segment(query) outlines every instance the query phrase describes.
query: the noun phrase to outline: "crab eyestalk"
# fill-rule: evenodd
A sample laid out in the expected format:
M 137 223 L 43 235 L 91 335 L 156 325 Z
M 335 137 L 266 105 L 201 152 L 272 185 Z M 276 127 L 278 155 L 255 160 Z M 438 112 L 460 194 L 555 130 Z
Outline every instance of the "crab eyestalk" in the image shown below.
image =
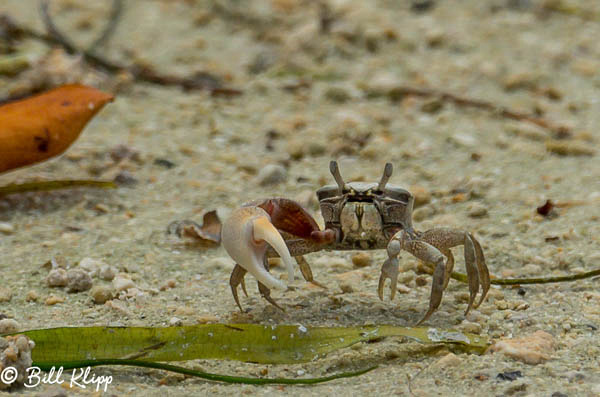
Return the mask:
M 294 281 L 294 262 L 284 241 L 278 230 L 273 225 L 267 212 L 257 207 L 243 207 L 233 212 L 229 218 L 224 222 L 222 230 L 222 242 L 225 249 L 236 263 L 254 276 L 257 280 L 268 288 L 275 288 L 286 289 L 286 284 L 271 275 L 265 267 L 264 263 L 266 259 L 267 243 L 277 252 L 286 266 L 288 273 L 288 282 Z
M 336 182 L 338 186 L 339 194 L 342 195 L 344 190 L 348 188 L 347 187 L 340 173 L 338 165 L 336 161 L 331 161 L 330 164 L 330 171 Z
M 378 185 L 378 189 L 379 191 L 383 191 L 393 172 L 393 165 L 390 163 L 386 163 L 382 177 Z

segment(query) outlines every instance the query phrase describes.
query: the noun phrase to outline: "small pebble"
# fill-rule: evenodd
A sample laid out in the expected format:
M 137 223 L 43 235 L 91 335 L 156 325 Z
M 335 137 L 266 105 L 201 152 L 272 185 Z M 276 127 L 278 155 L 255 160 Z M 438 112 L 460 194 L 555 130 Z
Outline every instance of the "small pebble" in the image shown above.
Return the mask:
M 361 252 L 354 254 L 352 257 L 352 262 L 355 268 L 361 268 L 369 266 L 372 264 L 371 255 L 365 252 Z
M 480 334 L 482 330 L 482 326 L 479 324 L 474 322 L 466 321 L 468 320 L 463 320 L 461 324 L 458 327 L 460 331 L 476 334 Z
M 46 282 L 49 287 L 62 287 L 66 286 L 68 282 L 67 275 L 67 271 L 62 268 L 56 268 L 51 270 L 46 278 Z
M 204 316 L 200 316 L 196 317 L 196 322 L 199 324 L 211 323 L 215 323 L 219 321 L 218 317 L 211 315 L 202 315 Z
M 110 288 L 109 288 L 105 286 L 96 286 L 91 289 L 90 294 L 96 304 L 103 304 L 110 300 L 114 297 L 113 293 Z
M 19 331 L 20 327 L 20 325 L 16 320 L 6 318 L 8 319 L 4 319 L 0 320 L 0 334 L 14 333 Z
M 348 101 L 351 97 L 347 90 L 345 88 L 339 87 L 329 87 L 325 92 L 324 96 L 329 100 L 336 103 L 344 103 Z
M 282 166 L 277 164 L 269 164 L 265 166 L 258 172 L 257 179 L 258 184 L 262 186 L 273 185 L 285 182 L 287 178 L 287 173 L 286 169 Z
M 54 304 L 63 303 L 65 298 L 54 295 L 51 295 L 45 300 L 45 304 L 49 306 L 56 305 Z
M 450 139 L 452 142 L 459 146 L 470 148 L 477 147 L 478 143 L 477 139 L 471 135 L 466 133 L 457 133 L 453 135 L 452 135 Z
M 137 184 L 138 182 L 137 178 L 136 178 L 129 172 L 125 170 L 123 170 L 116 175 L 113 180 L 117 185 L 122 186 L 133 186 Z
M 576 141 L 560 140 L 547 140 L 546 143 L 546 150 L 554 154 L 565 156 L 591 156 L 595 154 L 595 152 L 591 145 Z
M 422 276 L 419 276 L 415 278 L 415 284 L 418 286 L 423 286 L 427 285 L 428 282 L 426 277 Z
M 122 276 L 117 276 L 112 280 L 114 291 L 119 292 L 124 291 L 135 287 L 135 286 L 134 282 L 130 279 L 126 278 Z
M 477 218 L 486 216 L 488 214 L 488 210 L 484 204 L 477 202 L 473 202 L 475 203 L 470 204 L 468 210 L 468 215 L 473 218 Z
M 100 268 L 103 264 L 102 262 L 88 257 L 86 257 L 80 261 L 78 267 L 90 274 L 90 276 L 94 277 L 98 272 Z
M 441 369 L 444 368 L 456 366 L 460 364 L 462 360 L 462 359 L 453 353 L 448 353 L 433 364 L 433 367 L 436 367 Z
M 343 293 L 350 293 L 354 292 L 354 289 L 351 284 L 347 283 L 340 283 L 340 288 Z
M 12 291 L 9 289 L 4 287 L 0 287 L 0 303 L 9 302 L 12 298 Z
M 169 321 L 169 324 L 172 326 L 178 326 L 182 324 L 182 320 L 176 317 L 172 317 Z
M 92 279 L 90 275 L 86 271 L 79 269 L 70 269 L 67 273 L 67 291 L 72 293 L 76 292 L 80 292 L 89 290 L 92 286 Z
M 415 208 L 416 208 L 429 203 L 431 200 L 431 192 L 422 186 L 414 185 L 409 188 L 414 197 L 414 204 Z
M 397 289 L 398 292 L 402 294 L 406 294 L 410 293 L 411 289 L 408 287 L 402 284 L 398 284 Z
M 556 344 L 553 336 L 545 331 L 539 330 L 532 334 L 521 338 L 505 339 L 500 340 L 490 347 L 490 352 L 500 352 L 514 359 L 533 365 L 542 363 L 550 359 Z
M 164 284 L 159 287 L 160 291 L 166 291 L 167 289 L 171 289 L 176 287 L 177 283 L 176 280 L 172 279 L 168 279 Z
M 521 272 L 526 275 L 538 275 L 542 273 L 542 269 L 540 265 L 530 263 L 522 267 Z
M 14 227 L 12 224 L 4 222 L 0 222 L 0 233 L 8 234 L 12 234 L 14 231 Z
M 111 281 L 114 279 L 117 272 L 116 268 L 112 266 L 108 265 L 103 265 L 100 269 L 98 274 L 101 279 L 107 281 Z
M 34 302 L 38 300 L 39 298 L 39 296 L 36 291 L 32 290 L 30 290 L 29 292 L 28 290 L 25 300 L 28 302 Z
M 507 310 L 509 307 L 509 305 L 507 301 L 505 300 L 497 300 L 494 302 L 497 309 L 500 310 Z

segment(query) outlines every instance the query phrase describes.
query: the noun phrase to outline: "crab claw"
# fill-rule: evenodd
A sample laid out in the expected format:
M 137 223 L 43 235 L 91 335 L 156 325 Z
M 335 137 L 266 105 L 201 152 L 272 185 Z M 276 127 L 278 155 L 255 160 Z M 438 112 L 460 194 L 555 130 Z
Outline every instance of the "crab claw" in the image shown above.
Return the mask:
M 267 270 L 264 265 L 267 248 L 267 243 L 277 252 L 286 266 L 288 273 L 288 280 L 293 282 L 294 276 L 293 267 L 295 263 L 291 256 L 283 238 L 272 223 L 269 214 L 261 208 L 253 206 L 239 208 L 232 213 L 229 218 L 224 222 L 222 230 L 222 243 L 225 249 L 231 257 L 238 265 L 251 274 L 261 283 L 268 288 L 286 289 L 286 285 L 280 280 L 272 276 Z

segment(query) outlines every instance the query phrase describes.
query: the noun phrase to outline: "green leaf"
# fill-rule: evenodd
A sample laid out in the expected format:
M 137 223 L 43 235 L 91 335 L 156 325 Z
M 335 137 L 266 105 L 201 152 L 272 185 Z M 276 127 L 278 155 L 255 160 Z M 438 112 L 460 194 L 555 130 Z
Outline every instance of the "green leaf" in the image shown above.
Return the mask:
M 215 324 L 160 328 L 142 327 L 93 327 L 59 328 L 27 331 L 22 333 L 34 341 L 36 346 L 32 354 L 33 361 L 37 364 L 65 363 L 86 360 L 118 359 L 148 361 L 182 361 L 196 359 L 215 359 L 234 360 L 267 364 L 301 363 L 316 360 L 331 352 L 354 344 L 391 336 L 409 337 L 424 343 L 450 343 L 474 352 L 483 352 L 487 346 L 487 337 L 458 332 L 424 327 L 373 326 L 355 327 L 305 327 L 301 325 Z

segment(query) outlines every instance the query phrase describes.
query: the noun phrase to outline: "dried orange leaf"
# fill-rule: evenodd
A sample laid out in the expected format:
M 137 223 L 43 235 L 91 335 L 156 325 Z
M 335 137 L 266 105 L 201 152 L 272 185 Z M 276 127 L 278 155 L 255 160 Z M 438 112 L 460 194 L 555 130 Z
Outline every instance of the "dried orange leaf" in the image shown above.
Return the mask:
M 113 100 L 113 96 L 90 87 L 76 84 L 62 86 L 47 92 L 28 98 L 0 106 L 0 173 L 6 171 L 40 162 L 63 153 L 75 140 L 88 122 L 106 103 Z

